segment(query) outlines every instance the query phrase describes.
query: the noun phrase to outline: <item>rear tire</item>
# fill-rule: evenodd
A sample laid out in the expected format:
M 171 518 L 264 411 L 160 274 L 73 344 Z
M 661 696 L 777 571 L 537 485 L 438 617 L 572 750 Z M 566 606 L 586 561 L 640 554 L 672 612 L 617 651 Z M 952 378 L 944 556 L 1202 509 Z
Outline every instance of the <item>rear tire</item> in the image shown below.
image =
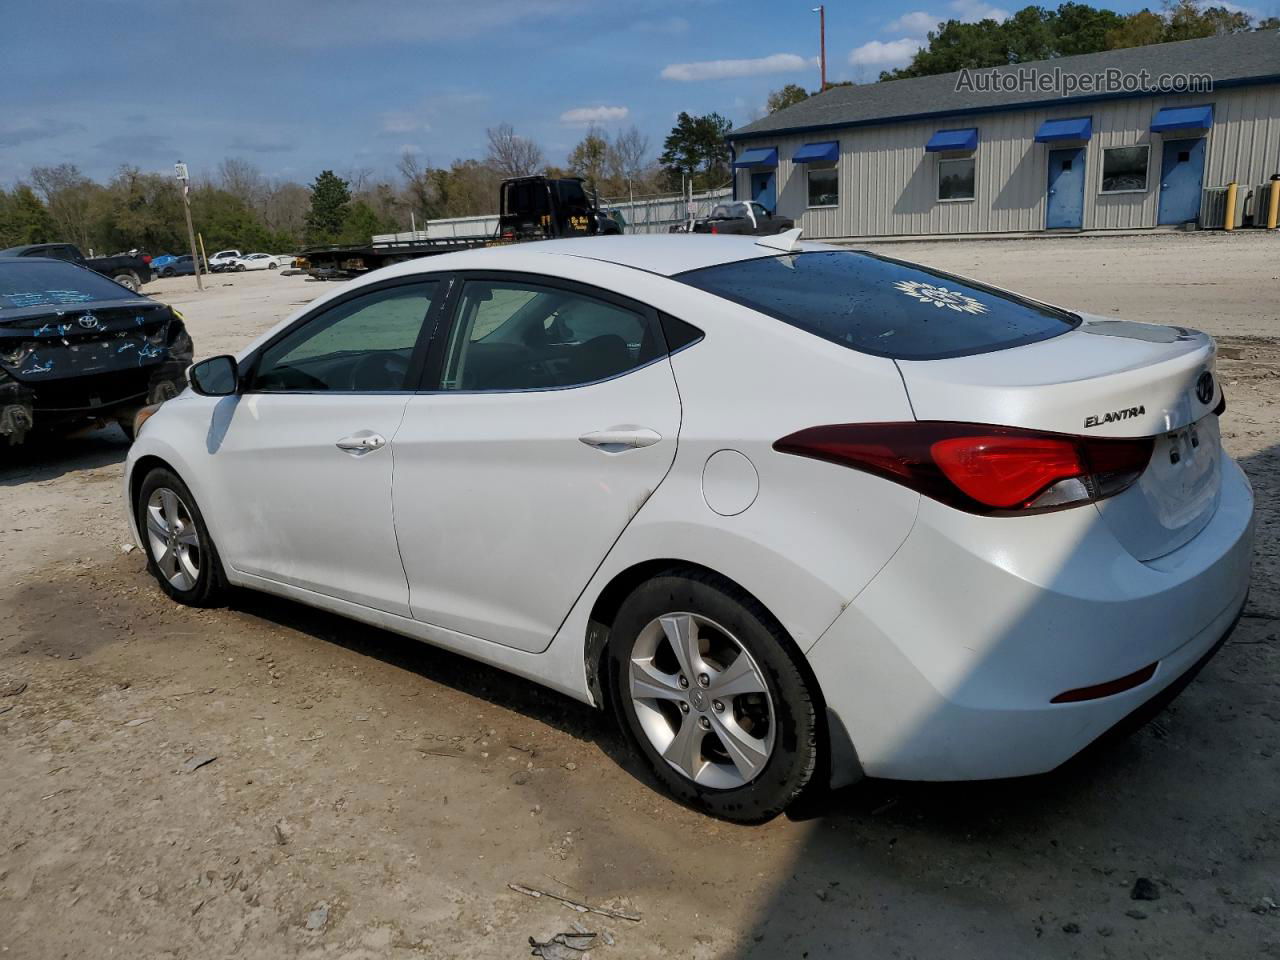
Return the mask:
M 612 704 L 621 726 L 656 779 L 677 801 L 735 823 L 759 823 L 775 817 L 802 793 L 817 768 L 819 724 L 813 696 L 791 639 L 757 600 L 734 585 L 708 572 L 676 569 L 643 583 L 624 601 L 615 618 L 609 641 L 609 673 Z
M 156 468 L 147 475 L 140 487 L 134 513 L 142 537 L 148 572 L 154 576 L 164 592 L 177 602 L 194 607 L 210 607 L 220 605 L 228 589 L 220 558 L 193 496 L 183 481 L 168 469 Z
M 126 271 L 113 275 L 112 279 L 119 284 L 134 293 L 139 292 L 141 285 L 141 281 L 137 274 L 132 271 Z

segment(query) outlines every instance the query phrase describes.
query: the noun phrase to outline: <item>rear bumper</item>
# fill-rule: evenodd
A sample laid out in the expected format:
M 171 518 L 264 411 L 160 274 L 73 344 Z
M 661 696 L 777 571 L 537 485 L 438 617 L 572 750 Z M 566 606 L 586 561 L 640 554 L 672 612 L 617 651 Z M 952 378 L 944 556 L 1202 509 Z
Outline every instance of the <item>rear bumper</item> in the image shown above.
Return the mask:
M 1235 624 L 1247 596 L 1252 550 L 1253 496 L 1239 466 L 1224 456 L 1221 500 L 1212 520 L 1192 541 L 1160 560 L 1142 564 L 1120 546 L 1094 511 L 1080 510 L 1004 520 L 963 516 L 926 500 L 915 529 L 893 559 L 808 652 L 828 706 L 851 736 L 862 770 L 869 776 L 916 780 L 960 780 L 1011 777 L 1041 773 L 1057 767 L 1197 669 Z M 1050 703 L 1057 694 L 1123 677 L 1156 663 L 1151 679 L 1121 693 L 1080 702 Z

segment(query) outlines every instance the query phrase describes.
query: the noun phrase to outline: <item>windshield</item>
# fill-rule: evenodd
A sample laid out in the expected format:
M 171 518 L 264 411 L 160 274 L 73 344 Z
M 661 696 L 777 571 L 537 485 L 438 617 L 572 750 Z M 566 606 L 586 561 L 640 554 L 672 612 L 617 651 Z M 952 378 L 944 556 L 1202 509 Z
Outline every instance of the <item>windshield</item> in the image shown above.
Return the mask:
M 1047 339 L 1069 331 L 1080 323 L 1074 315 L 922 266 L 865 253 L 849 251 L 818 251 L 747 260 L 677 274 L 676 279 L 756 310 L 825 339 L 867 354 L 907 360 L 930 360 L 989 352 Z
M 111 300 L 133 299 L 139 296 L 98 274 L 70 263 L 32 259 L 0 259 L 0 312 L 45 305 L 59 305 Z

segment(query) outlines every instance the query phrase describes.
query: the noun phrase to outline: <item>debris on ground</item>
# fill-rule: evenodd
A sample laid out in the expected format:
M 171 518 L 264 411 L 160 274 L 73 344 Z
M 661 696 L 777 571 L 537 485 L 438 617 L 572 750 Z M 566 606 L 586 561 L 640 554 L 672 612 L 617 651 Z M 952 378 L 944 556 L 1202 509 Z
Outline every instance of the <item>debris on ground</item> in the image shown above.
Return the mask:
M 194 771 L 212 762 L 217 759 L 215 755 L 197 755 L 188 759 L 183 765 L 183 771 L 189 773 Z
M 16 696 L 21 694 L 26 690 L 28 685 L 26 681 L 20 680 L 11 680 L 13 681 L 0 682 L 0 696 L 7 697 Z
M 557 934 L 548 941 L 542 942 L 531 936 L 529 940 L 532 956 L 542 957 L 546 960 L 589 960 L 589 954 L 584 953 L 593 946 L 597 935 L 593 932 L 581 933 L 577 932 L 571 933 L 566 932 Z
M 285 821 L 279 820 L 274 824 L 273 829 L 274 837 L 277 844 L 283 846 L 289 842 L 291 835 L 291 831 Z
M 132 543 L 123 543 L 120 547 L 121 553 L 126 555 L 132 553 L 136 549 L 136 545 Z
M 508 883 L 508 887 L 516 892 L 535 898 L 547 897 L 558 901 L 581 913 L 589 912 L 604 916 L 636 922 L 640 922 L 642 918 L 636 914 L 593 906 L 566 898 L 557 894 L 515 883 Z
M 1157 884 L 1148 878 L 1144 877 L 1138 877 L 1135 882 L 1131 891 L 1130 896 L 1132 900 L 1153 901 L 1159 899 L 1161 895 L 1160 889 Z
M 138 718 L 132 719 L 124 723 L 124 727 L 137 727 L 152 721 L 155 718 L 149 717 L 142 717 Z
M 315 907 L 309 914 L 305 923 L 305 928 L 309 931 L 316 931 L 322 929 L 327 923 L 329 912 L 328 904 L 322 902 Z

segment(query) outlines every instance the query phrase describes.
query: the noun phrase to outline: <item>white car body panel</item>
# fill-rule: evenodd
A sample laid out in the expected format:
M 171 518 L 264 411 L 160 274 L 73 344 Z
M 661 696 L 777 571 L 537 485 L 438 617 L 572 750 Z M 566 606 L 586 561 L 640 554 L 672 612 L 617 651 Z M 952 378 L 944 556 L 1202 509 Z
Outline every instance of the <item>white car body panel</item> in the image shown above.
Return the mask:
M 394 505 L 397 526 L 412 533 L 401 538 L 401 557 L 409 580 L 412 615 L 417 619 L 529 651 L 545 650 L 600 561 L 666 475 L 674 458 L 680 426 L 680 403 L 669 360 L 665 357 L 613 380 L 571 389 L 478 393 L 452 391 L 417 395 L 409 401 L 404 422 L 393 443 L 396 466 Z M 588 446 L 579 437 L 598 431 L 650 430 L 662 438 L 648 446 L 611 450 Z
M 1212 414 L 1187 396 L 1214 359 L 1209 338 L 1068 333 L 1037 344 L 952 360 L 906 362 L 861 354 L 663 275 L 731 260 L 778 255 L 748 238 L 662 235 L 546 242 L 456 253 L 392 266 L 327 293 L 241 351 L 242 360 L 283 327 L 366 284 L 396 277 L 475 268 L 549 275 L 612 290 L 699 327 L 706 340 L 601 385 L 525 394 L 417 394 L 317 397 L 204 398 L 187 391 L 151 417 L 129 453 L 126 484 L 144 459 L 161 458 L 186 480 L 226 561 L 228 578 L 455 650 L 589 702 L 594 700 L 588 645 L 592 610 L 608 584 L 638 565 L 668 560 L 707 567 L 740 584 L 775 616 L 807 658 L 832 718 L 848 731 L 862 771 L 882 776 L 947 779 L 1018 775 L 1053 768 L 1172 681 L 1216 643 L 1245 602 L 1252 540 L 1252 495 L 1238 467 L 1221 453 Z M 915 419 L 965 420 L 1119 438 L 1197 429 L 1202 443 L 1181 473 L 1156 465 L 1125 493 L 1106 501 L 1023 518 L 966 514 L 872 474 L 773 450 L 774 441 L 807 427 L 837 423 L 907 422 Z M 584 431 L 647 426 L 663 438 L 652 446 L 610 455 L 575 441 Z M 1155 678 L 1119 695 L 1077 703 L 1050 704 L 1061 691 L 1105 682 L 1159 661 Z M 386 435 L 388 447 L 356 459 L 331 446 L 338 438 L 367 428 Z M 1125 401 L 1137 390 L 1146 412 L 1083 431 L 1082 417 Z M 226 425 L 262 427 L 260 434 L 233 439 Z

